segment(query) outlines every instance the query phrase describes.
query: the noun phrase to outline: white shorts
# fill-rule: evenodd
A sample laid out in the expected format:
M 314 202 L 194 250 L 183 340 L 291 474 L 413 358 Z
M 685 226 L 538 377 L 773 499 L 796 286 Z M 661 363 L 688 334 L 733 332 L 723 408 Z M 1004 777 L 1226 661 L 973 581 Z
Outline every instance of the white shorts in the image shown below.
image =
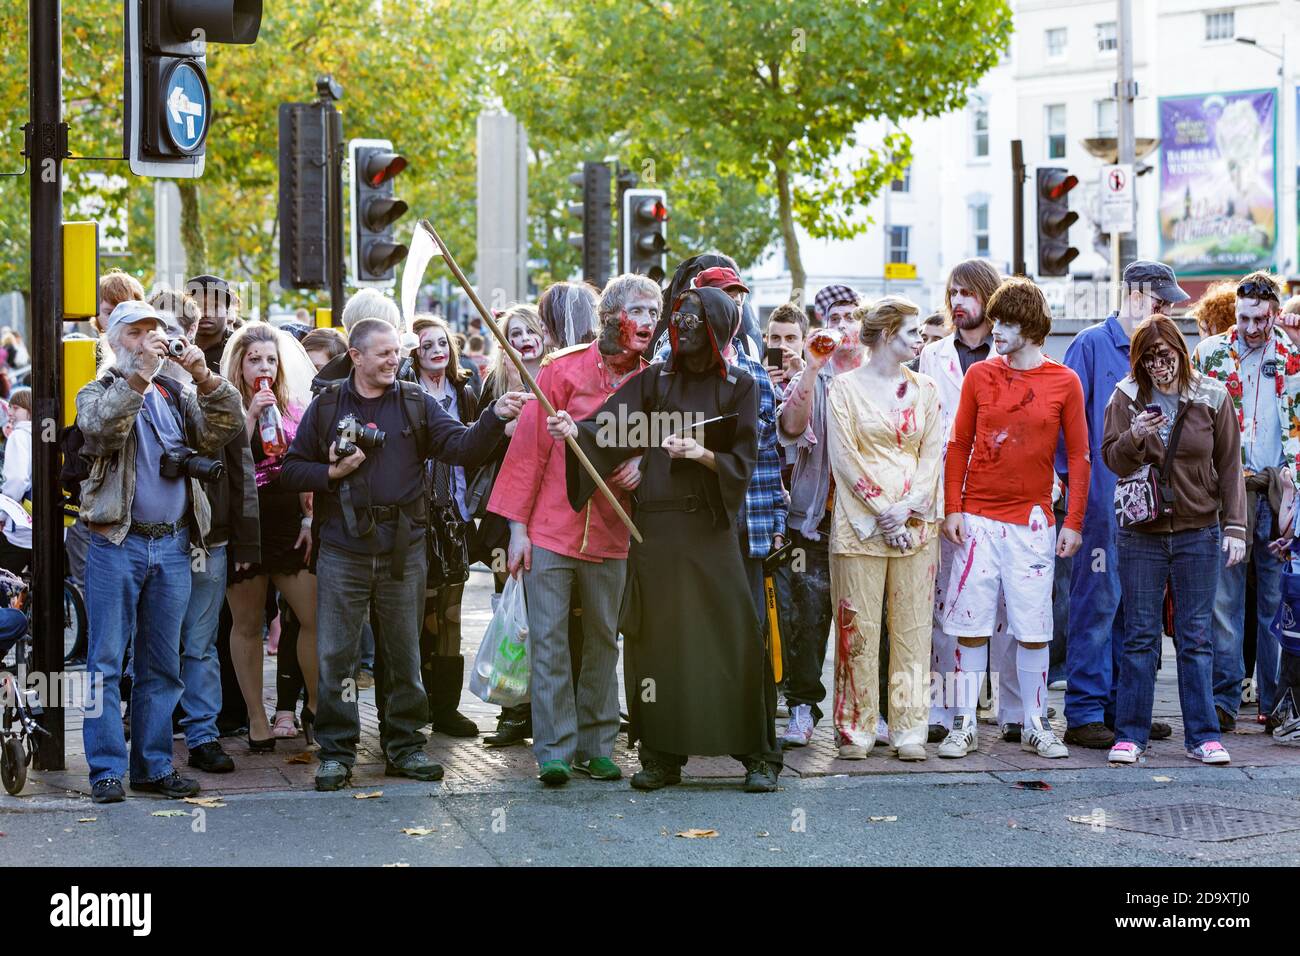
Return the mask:
M 995 633 L 1000 605 L 1004 599 L 1008 630 L 1022 643 L 1051 642 L 1053 634 L 1052 594 L 1055 556 L 1055 527 L 1048 522 L 1041 507 L 1033 507 L 1028 525 L 1013 524 L 963 512 L 965 543 L 954 557 L 946 591 L 947 605 L 943 622 L 944 633 L 957 637 L 988 637 Z

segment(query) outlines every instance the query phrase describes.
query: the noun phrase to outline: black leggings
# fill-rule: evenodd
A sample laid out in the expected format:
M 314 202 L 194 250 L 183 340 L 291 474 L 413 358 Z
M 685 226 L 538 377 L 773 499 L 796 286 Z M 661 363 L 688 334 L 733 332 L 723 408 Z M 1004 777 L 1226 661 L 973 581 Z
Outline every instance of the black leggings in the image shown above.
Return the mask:
M 305 684 L 296 649 L 301 625 L 286 601 L 281 595 L 278 602 L 281 626 L 277 655 L 277 676 L 276 680 L 277 696 L 276 710 L 294 712 L 305 688 Z

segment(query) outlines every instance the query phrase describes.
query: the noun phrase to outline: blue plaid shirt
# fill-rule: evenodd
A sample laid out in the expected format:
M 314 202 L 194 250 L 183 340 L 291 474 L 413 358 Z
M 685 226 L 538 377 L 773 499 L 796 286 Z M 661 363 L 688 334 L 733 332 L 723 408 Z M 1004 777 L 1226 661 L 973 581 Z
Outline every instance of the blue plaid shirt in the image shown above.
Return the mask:
M 781 479 L 781 451 L 777 438 L 776 401 L 775 392 L 766 368 L 748 355 L 740 343 L 734 343 L 735 365 L 746 371 L 754 378 L 759 394 L 758 425 L 758 455 L 749 485 L 746 490 L 745 517 L 749 546 L 749 557 L 761 560 L 771 553 L 774 534 L 786 534 L 787 502 Z M 655 361 L 666 361 L 672 349 L 663 347 L 655 355 Z

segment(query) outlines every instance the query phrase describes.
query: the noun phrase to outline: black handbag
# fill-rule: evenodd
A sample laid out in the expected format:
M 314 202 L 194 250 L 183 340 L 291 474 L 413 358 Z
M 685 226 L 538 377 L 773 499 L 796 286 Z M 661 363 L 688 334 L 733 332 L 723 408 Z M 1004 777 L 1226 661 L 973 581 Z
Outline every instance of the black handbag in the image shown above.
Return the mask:
M 436 502 L 431 505 L 426 530 L 426 543 L 428 556 L 427 587 L 432 588 L 461 584 L 467 581 L 469 576 L 468 525 L 460 517 L 454 504 L 441 504 Z
M 1179 437 L 1186 418 L 1183 406 L 1181 406 L 1165 449 L 1164 468 L 1151 464 L 1144 465 L 1131 474 L 1118 479 L 1114 494 L 1114 506 L 1117 523 L 1120 528 L 1135 527 L 1172 516 L 1176 501 L 1176 494 L 1172 486 L 1171 475 Z

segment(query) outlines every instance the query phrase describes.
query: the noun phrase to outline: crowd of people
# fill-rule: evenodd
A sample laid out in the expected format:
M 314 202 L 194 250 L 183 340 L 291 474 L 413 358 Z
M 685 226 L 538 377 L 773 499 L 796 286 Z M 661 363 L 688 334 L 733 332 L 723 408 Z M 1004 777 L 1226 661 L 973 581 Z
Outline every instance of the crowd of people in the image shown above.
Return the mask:
M 775 791 L 785 750 L 809 745 L 828 701 L 839 758 L 860 761 L 881 745 L 904 761 L 963 757 L 978 749 L 980 712 L 987 707 L 1002 737 L 1043 758 L 1068 758 L 1070 745 L 1107 750 L 1112 763 L 1131 763 L 1172 728 L 1151 718 L 1163 634 L 1174 639 L 1185 753 L 1207 764 L 1229 762 L 1223 741 L 1253 691 L 1264 728 L 1283 744 L 1299 741 L 1300 635 L 1277 625 L 1297 522 L 1296 455 L 1300 450 L 1300 308 L 1266 272 L 1211 290 L 1195 309 L 1204 336 L 1193 353 L 1169 312 L 1189 298 L 1167 265 L 1142 259 L 1125 268 L 1118 311 L 1076 336 L 1061 363 L 1043 351 L 1053 319 L 1042 289 L 976 258 L 953 267 L 936 314 L 896 294 L 868 301 L 842 284 L 775 308 L 762 330 L 734 261 L 716 253 L 683 261 L 666 290 L 642 275 L 618 275 L 602 289 L 564 281 L 496 316 L 513 356 L 426 313 L 406 318 L 384 294 L 362 289 L 347 302 L 341 330 L 240 321 L 237 292 L 216 275 L 148 295 L 133 277 L 113 272 L 101 280 L 100 373 L 77 394 L 80 521 L 67 533 L 73 575 L 84 580 L 90 626 L 87 670 L 103 682 L 105 707 L 83 725 L 94 800 L 115 803 L 130 789 L 186 798 L 200 789 L 172 765 L 172 732 L 184 732 L 191 767 L 217 774 L 235 768 L 220 739 L 239 727 L 254 754 L 301 732 L 318 747 L 317 790 L 347 786 L 361 733 L 356 691 L 374 684 L 387 774 L 440 780 L 424 732 L 477 737 L 478 726 L 462 714 L 461 604 L 471 563 L 488 564 L 499 595 L 513 576 L 524 586 L 530 659 L 528 702 L 502 710 L 489 747 L 532 741 L 542 783 L 621 779 L 614 749 L 622 727 L 639 751 L 638 790 L 676 784 L 689 757 L 730 755 L 742 765 L 746 792 Z M 264 652 L 277 653 L 276 710 L 268 716 L 262 683 Z M 1065 681 L 1064 737 L 1053 730 L 1047 690 Z M 517 358 L 555 414 L 528 392 Z M 621 713 L 617 671 L 622 646 L 626 715 Z M 828 647 L 834 647 L 832 686 L 822 681 Z

